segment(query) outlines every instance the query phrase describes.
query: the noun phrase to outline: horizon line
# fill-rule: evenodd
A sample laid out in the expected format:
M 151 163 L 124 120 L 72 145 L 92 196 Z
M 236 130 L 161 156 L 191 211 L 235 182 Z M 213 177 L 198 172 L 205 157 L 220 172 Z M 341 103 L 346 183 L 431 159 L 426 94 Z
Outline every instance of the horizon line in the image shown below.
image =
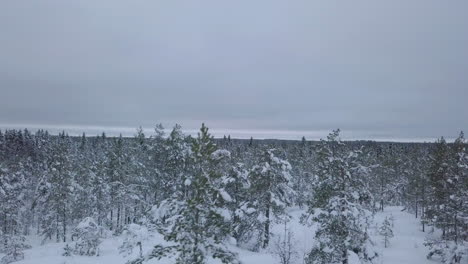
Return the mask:
M 87 135 L 100 135 L 104 133 L 109 136 L 114 137 L 122 135 L 124 137 L 132 137 L 136 135 L 137 129 L 142 128 L 144 133 L 149 136 L 154 134 L 155 128 L 146 128 L 142 126 L 135 127 L 115 126 L 79 125 L 21 124 L 14 124 L 0 123 L 0 130 L 11 129 L 21 130 L 26 129 L 35 131 L 42 130 L 47 130 L 50 134 L 55 135 L 63 131 L 72 136 L 81 136 L 83 133 Z M 216 138 L 221 138 L 229 136 L 233 139 L 249 139 L 251 138 L 259 140 L 301 140 L 303 136 L 308 141 L 317 141 L 325 138 L 332 130 L 319 129 L 317 130 L 294 130 L 272 129 L 243 129 L 221 128 L 210 128 L 210 133 Z M 382 142 L 405 143 L 432 143 L 441 137 L 395 137 L 390 135 L 372 131 L 364 130 L 341 130 L 341 138 L 345 141 L 369 141 Z M 183 134 L 196 136 L 200 129 L 186 129 L 182 128 Z M 173 128 L 164 128 L 164 133 L 169 133 Z M 448 141 L 455 140 L 455 137 L 443 137 Z

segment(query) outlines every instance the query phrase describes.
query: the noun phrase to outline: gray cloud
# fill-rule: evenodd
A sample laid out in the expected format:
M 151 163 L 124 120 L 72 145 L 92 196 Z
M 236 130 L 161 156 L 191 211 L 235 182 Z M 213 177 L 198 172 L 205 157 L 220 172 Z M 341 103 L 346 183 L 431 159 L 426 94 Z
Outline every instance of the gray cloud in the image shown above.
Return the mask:
M 431 138 L 443 135 L 453 138 L 459 130 L 467 129 L 468 70 L 468 1 L 402 0 L 379 2 L 367 0 L 349 1 L 281 1 L 277 0 L 239 1 L 204 0 L 200 1 L 61 1 L 57 0 L 27 1 L 6 0 L 0 3 L 0 122 L 3 126 L 96 127 L 151 127 L 154 123 L 163 122 L 169 125 L 178 122 L 188 129 L 194 129 L 203 121 L 223 131 L 250 131 L 257 136 L 260 131 L 283 137 L 290 131 L 291 137 L 340 127 L 357 138 Z

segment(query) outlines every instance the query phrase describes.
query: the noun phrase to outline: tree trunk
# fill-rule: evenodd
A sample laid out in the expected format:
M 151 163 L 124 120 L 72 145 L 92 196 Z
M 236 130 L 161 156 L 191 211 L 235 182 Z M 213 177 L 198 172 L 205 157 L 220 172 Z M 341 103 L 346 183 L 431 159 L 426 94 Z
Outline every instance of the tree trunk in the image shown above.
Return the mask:
M 199 232 L 201 231 L 199 228 L 199 213 L 198 209 L 196 209 L 194 223 L 196 231 L 195 230 L 195 235 L 193 251 L 192 255 L 193 263 L 198 263 L 197 259 L 198 257 L 198 250 L 199 236 Z
M 116 226 L 116 230 L 120 229 L 119 228 L 120 222 L 120 217 L 121 209 L 120 204 L 117 209 L 117 219 L 116 219 L 117 221 Z
M 425 232 L 425 220 L 426 222 L 425 217 L 425 208 L 423 203 L 422 212 L 422 217 L 421 215 L 422 221 L 422 232 Z
M 66 226 L 67 222 L 66 219 L 67 221 L 66 214 L 66 206 L 64 203 L 63 208 L 63 217 L 62 221 L 63 220 L 62 224 L 63 230 L 63 242 L 66 242 L 66 235 L 67 230 Z
M 418 218 L 418 203 L 416 200 L 415 205 L 415 217 Z
M 4 212 L 4 234 L 7 234 L 7 214 L 8 213 Z M 7 242 L 8 244 L 7 237 L 8 236 L 5 236 L 4 243 L 5 249 L 7 246 Z
M 265 213 L 266 219 L 267 219 L 265 223 L 264 235 L 264 239 L 263 248 L 266 248 L 268 246 L 269 242 L 269 237 L 270 219 L 270 206 L 268 206 Z
M 380 202 L 380 209 L 383 213 L 384 209 L 384 181 L 383 177 L 381 177 L 380 196 L 381 197 Z
M 110 215 L 110 229 L 112 232 L 113 228 L 113 211 L 111 208 Z
M 346 249 L 345 249 L 342 254 L 343 260 L 342 259 L 342 264 L 348 264 L 348 253 Z
M 60 241 L 59 226 L 59 215 L 57 212 L 56 217 L 56 227 L 55 225 L 56 231 L 56 242 L 59 243 Z
M 66 219 L 64 215 L 63 224 L 62 222 L 63 230 L 63 242 L 66 242 L 66 231 L 67 233 L 66 224 Z
M 454 220 L 454 226 L 455 240 L 455 244 L 458 244 L 458 229 L 457 222 L 458 224 L 457 217 L 457 213 L 455 213 Z

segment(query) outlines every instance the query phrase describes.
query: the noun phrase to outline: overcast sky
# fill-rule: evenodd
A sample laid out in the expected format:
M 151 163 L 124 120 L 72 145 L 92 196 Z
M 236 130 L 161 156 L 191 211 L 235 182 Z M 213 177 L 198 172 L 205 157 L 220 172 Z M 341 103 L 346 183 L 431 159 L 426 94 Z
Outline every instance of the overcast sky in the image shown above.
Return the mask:
M 468 130 L 468 1 L 415 0 L 367 1 L 302 0 L 298 1 L 272 0 L 127 1 L 109 0 L 54 1 L 50 0 L 1 0 L 0 8 L 0 127 L 62 128 L 95 132 L 100 130 L 119 131 L 130 134 L 139 126 L 150 128 L 161 122 L 169 127 L 178 122 L 188 130 L 197 128 L 202 121 L 219 133 L 229 133 L 240 136 L 295 138 L 325 136 L 327 131 L 340 127 L 349 138 L 374 139 L 423 139 L 441 136 L 454 137 L 461 130 Z

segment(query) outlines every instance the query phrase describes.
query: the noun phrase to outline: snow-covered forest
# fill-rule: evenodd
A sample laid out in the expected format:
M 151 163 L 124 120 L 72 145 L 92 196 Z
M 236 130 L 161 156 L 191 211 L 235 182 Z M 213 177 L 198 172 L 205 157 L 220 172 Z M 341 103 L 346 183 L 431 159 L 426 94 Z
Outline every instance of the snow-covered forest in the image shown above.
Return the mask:
M 65 134 L 51 135 L 46 131 L 0 130 L 0 263 L 126 263 L 130 264 L 151 263 L 201 264 L 206 263 L 350 264 L 355 263 L 468 263 L 468 158 L 463 132 L 454 142 L 447 142 L 442 138 L 432 143 L 390 143 L 366 141 L 341 141 L 339 130 L 334 131 L 321 141 L 241 140 L 228 136 L 215 140 L 203 124 L 197 136 L 185 135 L 177 124 L 168 134 L 161 125 L 157 125 L 153 134 L 146 136 L 140 128 L 132 138 L 84 135 L 78 138 Z M 421 241 L 413 243 L 406 231 L 416 235 Z M 406 248 L 412 255 L 397 255 Z

